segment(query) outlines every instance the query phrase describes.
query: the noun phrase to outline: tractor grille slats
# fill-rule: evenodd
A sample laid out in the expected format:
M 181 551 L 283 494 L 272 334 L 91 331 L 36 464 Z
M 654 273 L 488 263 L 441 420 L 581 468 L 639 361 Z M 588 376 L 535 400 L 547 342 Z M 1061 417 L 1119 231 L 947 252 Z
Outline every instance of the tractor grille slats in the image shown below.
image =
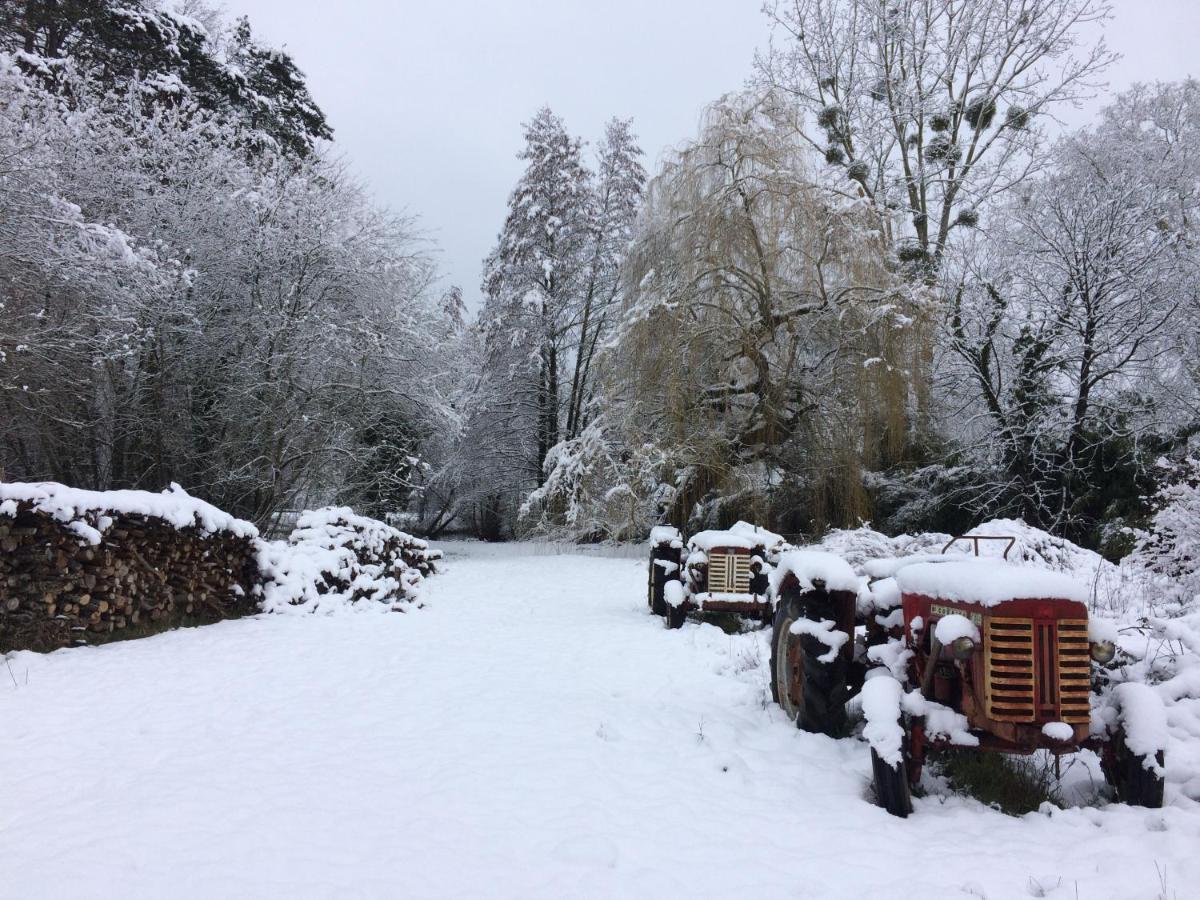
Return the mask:
M 1087 620 L 1061 620 L 1057 623 L 1058 637 L 1058 657 L 1060 720 L 1072 724 L 1087 723 L 1090 718 L 1091 663 Z
M 749 556 L 729 553 L 713 553 L 709 555 L 708 576 L 708 591 L 714 593 L 749 593 L 751 573 Z
M 1059 620 L 1039 621 L 997 617 L 987 619 L 985 627 L 985 689 L 987 716 L 998 721 L 1030 722 L 1057 720 L 1075 724 L 1089 721 L 1090 660 L 1086 620 Z
M 986 619 L 985 643 L 986 659 L 985 690 L 988 717 L 1000 721 L 1025 721 L 1034 719 L 1034 663 L 1032 622 L 1028 620 L 1000 618 Z

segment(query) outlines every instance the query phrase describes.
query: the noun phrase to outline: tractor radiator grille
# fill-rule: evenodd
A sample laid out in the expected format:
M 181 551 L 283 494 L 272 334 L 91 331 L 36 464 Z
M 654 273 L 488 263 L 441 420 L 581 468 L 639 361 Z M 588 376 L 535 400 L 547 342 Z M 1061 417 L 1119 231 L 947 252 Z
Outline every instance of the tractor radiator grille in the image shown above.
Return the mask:
M 1059 620 L 1057 624 L 1058 636 L 1058 655 L 1060 720 L 1071 724 L 1088 723 L 1090 718 L 1091 663 L 1087 620 Z
M 708 576 L 708 591 L 714 593 L 749 593 L 750 577 L 750 557 L 746 555 L 719 553 L 714 553 L 709 555 Z
M 987 715 L 995 721 L 1029 722 L 1058 720 L 1073 724 L 1089 721 L 1090 662 L 1086 620 L 1055 620 L 1039 621 L 1011 618 L 987 618 L 985 628 L 985 688 Z

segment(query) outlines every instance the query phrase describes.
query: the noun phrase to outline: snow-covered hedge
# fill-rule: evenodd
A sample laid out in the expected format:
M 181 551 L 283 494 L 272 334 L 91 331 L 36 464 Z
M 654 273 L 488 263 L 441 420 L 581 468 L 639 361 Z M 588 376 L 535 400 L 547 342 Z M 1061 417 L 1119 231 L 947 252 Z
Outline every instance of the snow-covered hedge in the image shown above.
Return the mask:
M 271 613 L 296 612 L 329 614 L 354 609 L 363 610 L 402 611 L 419 602 L 423 577 L 433 573 L 440 553 L 430 549 L 426 542 L 379 521 L 357 515 L 347 508 L 329 507 L 303 513 L 287 541 L 261 542 L 258 560 L 265 579 L 260 592 L 262 610 Z

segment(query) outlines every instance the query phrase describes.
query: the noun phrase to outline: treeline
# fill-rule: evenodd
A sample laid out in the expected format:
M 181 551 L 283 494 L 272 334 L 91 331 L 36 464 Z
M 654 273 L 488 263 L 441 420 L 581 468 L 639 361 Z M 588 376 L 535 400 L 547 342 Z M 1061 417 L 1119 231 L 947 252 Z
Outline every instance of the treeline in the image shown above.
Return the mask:
M 425 244 L 411 222 L 376 208 L 330 152 L 331 131 L 289 54 L 258 42 L 245 19 L 230 24 L 197 3 L 187 17 L 146 0 L 32 0 L 3 6 L 0 22 L 0 478 L 55 481 L 81 487 L 162 489 L 173 481 L 238 516 L 269 526 L 280 511 L 338 500 L 378 516 L 405 508 L 425 443 L 453 429 L 448 399 L 457 379 L 430 347 L 452 352 L 462 327 L 426 299 L 433 272 Z
M 774 38 L 745 87 L 711 103 L 697 132 L 648 175 L 632 122 L 615 118 L 587 145 L 547 108 L 525 123 L 523 169 L 482 276 L 484 307 L 471 322 L 457 287 L 434 299 L 428 246 L 411 222 L 377 209 L 331 155 L 331 131 L 292 58 L 195 2 L 185 16 L 147 0 L 32 0 L 0 9 L 0 475 L 96 488 L 163 488 L 173 481 L 234 514 L 268 526 L 285 511 L 337 502 L 378 517 L 405 514 L 427 535 L 462 529 L 493 540 L 536 533 L 583 540 L 639 538 L 659 521 L 696 530 L 750 518 L 793 536 L 868 520 L 885 531 L 961 531 L 982 517 L 1015 516 L 1116 557 L 1127 552 L 1173 484 L 1190 484 L 1200 425 L 1199 85 L 1194 81 L 1137 87 L 1111 98 L 1090 126 L 1064 134 L 1056 115 L 1097 86 L 1113 57 L 1082 37 L 1108 14 L 1103 0 L 1030 0 L 1017 6 L 952 0 L 789 0 L 767 5 Z
M 613 191 L 613 130 L 599 146 L 593 172 L 557 118 L 545 110 L 526 126 L 526 172 L 510 199 L 509 215 L 485 270 L 480 365 L 465 413 L 467 427 L 435 491 L 422 494 L 429 528 L 455 520 L 487 536 L 541 533 L 584 540 L 637 538 L 660 520 L 694 529 L 750 518 L 791 534 L 870 520 L 886 530 L 963 530 L 983 516 L 1016 516 L 1117 557 L 1127 552 L 1164 477 L 1159 458 L 1185 459 L 1200 431 L 1200 292 L 1197 217 L 1200 158 L 1200 85 L 1193 81 L 1137 87 L 1111 98 L 1094 124 L 1064 135 L 1055 114 L 1093 90 L 1114 58 L 1082 34 L 1108 14 L 1100 0 L 1036 0 L 1016 6 L 923 1 L 791 0 L 768 5 L 773 48 L 758 57 L 751 85 L 712 104 L 697 136 L 672 153 L 645 187 L 633 166 Z M 612 195 L 622 197 L 615 220 L 594 213 Z

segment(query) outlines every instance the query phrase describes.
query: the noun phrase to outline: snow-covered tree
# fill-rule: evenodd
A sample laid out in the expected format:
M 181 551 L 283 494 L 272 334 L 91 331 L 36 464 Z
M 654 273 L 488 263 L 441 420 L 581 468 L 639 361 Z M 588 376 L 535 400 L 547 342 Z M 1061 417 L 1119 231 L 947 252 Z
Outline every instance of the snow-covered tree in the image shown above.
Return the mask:
M 518 155 L 527 165 L 508 201 L 508 214 L 496 247 L 486 263 L 484 278 L 486 301 L 483 319 L 488 332 L 489 360 L 497 377 L 508 379 L 513 399 L 525 408 L 520 411 L 534 420 L 535 452 L 524 467 L 535 481 L 541 481 L 542 464 L 550 448 L 557 443 L 562 431 L 560 391 L 567 349 L 588 270 L 590 240 L 595 215 L 591 174 L 583 161 L 581 141 L 568 134 L 561 119 L 545 107 L 525 127 L 525 147 Z
M 0 51 L 8 51 L 17 65 L 49 87 L 61 86 L 73 70 L 83 70 L 104 90 L 121 92 L 131 84 L 137 85 L 138 106 L 192 106 L 241 126 L 243 142 L 256 147 L 270 144 L 298 157 L 312 152 L 318 141 L 331 139 L 332 132 L 290 54 L 255 41 L 246 17 L 227 30 L 217 13 L 203 3 L 193 2 L 190 15 L 156 0 L 28 0 L 0 5 Z
M 776 42 L 757 60 L 760 78 L 796 109 L 793 125 L 799 138 L 824 156 L 844 194 L 868 198 L 902 267 L 917 280 L 933 280 L 956 230 L 976 227 L 991 201 L 1017 185 L 1043 162 L 1044 131 L 1039 124 L 1058 106 L 1084 95 L 1112 58 L 1101 42 L 1091 48 L 1079 45 L 1081 29 L 1108 16 L 1106 0 L 1027 0 L 1018 4 L 969 0 L 773 0 L 765 5 Z M 917 431 L 927 432 L 932 406 L 929 388 L 937 317 L 930 313 L 915 323 L 922 333 L 919 377 L 914 381 Z
M 1113 502 L 1136 504 L 1143 485 L 1127 480 L 1136 470 L 1143 437 L 1187 428 L 1195 422 L 1188 347 L 1196 319 L 1193 304 L 1200 287 L 1200 259 L 1195 250 L 1200 167 L 1195 166 L 1195 108 L 1179 88 L 1167 86 L 1153 100 L 1143 88 L 1120 100 L 1100 125 L 1064 139 L 1056 146 L 1054 168 L 1026 185 L 1001 211 L 1003 222 L 967 248 L 951 307 L 945 389 L 955 398 L 968 393 L 982 416 L 975 430 L 958 431 L 999 465 L 998 477 L 983 494 L 983 506 L 1017 512 L 1030 521 L 1062 529 L 1077 540 L 1100 522 L 1128 512 Z M 1172 110 L 1169 130 L 1147 127 L 1148 107 Z
M 4 326 L 0 331 L 0 464 L 9 478 L 60 480 L 86 487 L 162 487 L 174 480 L 242 516 L 265 522 L 287 506 L 326 499 L 400 505 L 420 466 L 425 440 L 454 419 L 448 403 L 454 388 L 430 341 L 441 318 L 424 297 L 432 270 L 410 223 L 375 209 L 341 167 L 314 151 L 302 159 L 268 141 L 249 155 L 250 127 L 187 103 L 142 106 L 140 81 L 113 88 L 87 71 L 63 71 L 53 86 L 7 57 L 0 57 L 0 298 Z
M 1157 591 L 1157 599 L 1167 604 L 1166 613 L 1177 615 L 1200 611 L 1200 459 L 1192 457 L 1166 474 L 1167 482 L 1159 491 L 1155 499 L 1156 508 L 1149 532 L 1142 535 L 1130 560 L 1135 569 L 1144 574 Z
M 565 436 L 568 440 L 577 437 L 589 422 L 589 406 L 594 397 L 597 372 L 594 365 L 598 350 L 608 337 L 621 289 L 620 271 L 642 203 L 646 174 L 641 162 L 642 152 L 633 133 L 631 120 L 614 119 L 609 122 L 599 147 L 589 265 L 575 320 L 573 373 L 566 408 Z
M 656 445 L 668 454 L 672 495 L 665 511 L 678 525 L 722 498 L 756 505 L 741 512 L 767 519 L 786 482 L 811 498 L 825 491 L 816 484 L 836 484 L 828 511 L 806 504 L 797 516 L 804 521 L 861 513 L 861 462 L 884 437 L 890 417 L 892 432 L 903 438 L 903 414 L 897 427 L 893 413 L 906 394 L 903 360 L 909 295 L 886 269 L 883 239 L 865 203 L 845 201 L 810 178 L 810 154 L 762 97 L 732 96 L 711 107 L 698 139 L 681 149 L 649 184 L 646 209 L 626 266 L 627 291 L 622 322 L 606 365 L 609 373 L 604 400 L 626 446 Z

